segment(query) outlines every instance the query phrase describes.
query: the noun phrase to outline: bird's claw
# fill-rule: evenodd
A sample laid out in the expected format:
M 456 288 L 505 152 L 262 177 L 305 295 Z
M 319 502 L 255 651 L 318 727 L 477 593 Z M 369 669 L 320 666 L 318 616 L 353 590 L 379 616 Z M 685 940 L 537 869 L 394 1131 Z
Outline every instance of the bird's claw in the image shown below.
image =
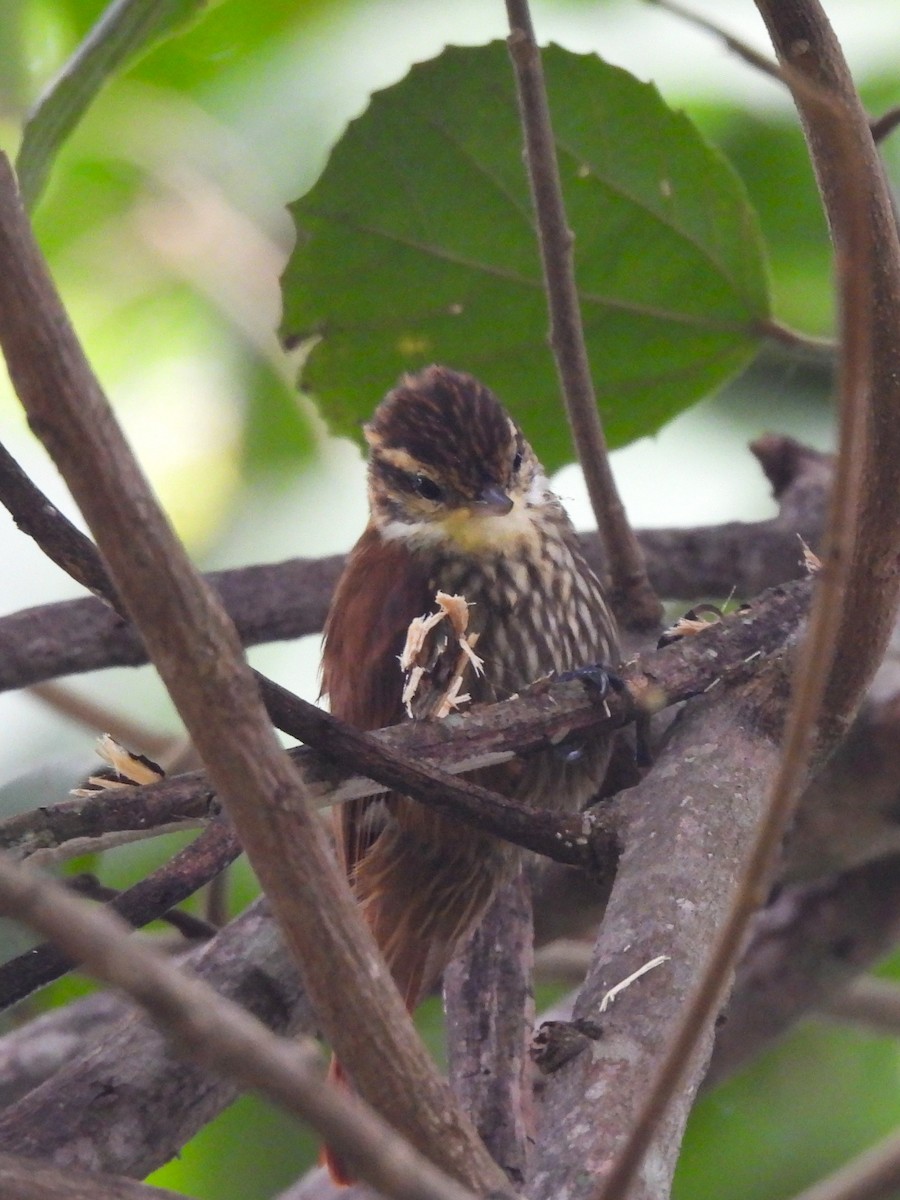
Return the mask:
M 625 683 L 622 678 L 601 664 L 591 664 L 559 674 L 557 677 L 560 682 L 575 680 L 582 682 L 588 690 L 594 694 L 598 700 L 603 700 L 611 691 L 622 693 L 625 689 Z
M 625 684 L 621 677 L 609 670 L 601 664 L 591 664 L 559 674 L 554 678 L 559 682 L 580 681 L 595 701 L 603 703 L 610 692 L 622 692 L 625 688 Z M 567 764 L 577 762 L 583 757 L 585 749 L 585 740 L 574 734 L 571 740 L 567 739 L 559 743 L 555 748 L 557 756 Z

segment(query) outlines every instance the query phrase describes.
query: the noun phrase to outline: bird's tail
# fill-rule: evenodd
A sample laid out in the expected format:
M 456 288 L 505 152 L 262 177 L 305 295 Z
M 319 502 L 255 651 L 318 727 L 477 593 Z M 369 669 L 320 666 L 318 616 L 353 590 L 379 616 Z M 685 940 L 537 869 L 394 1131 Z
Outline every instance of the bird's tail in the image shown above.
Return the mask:
M 382 952 L 407 1009 L 411 1013 L 439 981 L 445 967 L 481 917 L 498 885 L 517 867 L 518 855 L 483 835 L 467 832 L 462 844 L 464 852 L 453 855 L 446 852 L 447 843 L 459 838 L 458 827 L 448 824 L 448 830 L 427 839 L 414 839 L 396 829 L 357 865 L 352 881 L 363 916 Z M 339 1157 L 326 1147 L 321 1156 L 336 1183 L 353 1182 Z M 333 1059 L 329 1078 L 334 1084 L 351 1087 L 339 1063 Z M 445 847 L 441 857 L 428 853 L 429 844 Z M 436 824 L 432 813 L 425 816 Z
M 337 1186 L 348 1186 L 354 1182 L 353 1178 L 339 1154 L 328 1145 L 323 1145 L 320 1154 L 320 1162 L 328 1171 L 331 1179 Z M 328 1081 L 331 1085 L 342 1088 L 349 1088 L 349 1083 L 338 1060 L 332 1056 L 328 1074 Z
M 407 927 L 405 937 L 390 937 L 381 947 L 385 952 L 392 974 L 409 1012 L 413 1011 L 422 997 L 437 981 L 443 968 L 447 952 L 443 946 L 435 946 L 431 940 L 411 937 Z M 349 1186 L 356 1181 L 343 1159 L 331 1146 L 324 1145 L 320 1153 L 320 1163 L 326 1167 L 333 1182 L 339 1186 Z M 332 1056 L 327 1079 L 329 1083 L 344 1090 L 352 1090 L 352 1085 L 339 1060 Z M 377 940 L 381 923 L 370 909 L 365 915 L 372 925 Z M 394 948 L 396 957 L 390 952 Z

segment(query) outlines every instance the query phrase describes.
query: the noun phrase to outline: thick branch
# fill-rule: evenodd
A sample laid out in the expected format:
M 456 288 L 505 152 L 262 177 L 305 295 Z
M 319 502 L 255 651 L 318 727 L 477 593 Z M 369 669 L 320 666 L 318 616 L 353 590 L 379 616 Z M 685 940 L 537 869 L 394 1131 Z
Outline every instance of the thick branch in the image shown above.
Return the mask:
M 30 1025 L 4 1038 L 1 1077 L 4 1097 L 23 1091 L 21 1080 L 37 1084 L 0 1115 L 0 1148 L 62 1165 L 143 1177 L 173 1157 L 196 1132 L 236 1098 L 235 1082 L 218 1078 L 177 1053 L 147 1017 L 141 1017 L 126 1000 L 103 993 L 52 1012 L 34 1022 L 38 1045 L 33 1044 Z M 258 901 L 210 942 L 183 957 L 192 972 L 224 996 L 242 1005 L 274 1031 L 287 1034 L 316 1029 L 299 979 L 264 901 Z
M 3 166 L 0 190 L 0 334 L 10 373 L 31 422 L 57 462 L 90 526 L 110 574 L 227 805 L 238 834 L 301 962 L 328 1036 L 352 1071 L 362 1093 L 394 1118 L 437 1163 L 478 1188 L 503 1187 L 503 1179 L 451 1097 L 419 1039 L 329 852 L 319 822 L 307 807 L 302 789 L 270 726 L 231 623 L 194 570 L 159 509 L 86 362 L 31 235 L 8 165 Z M 370 1000 L 362 1018 L 352 1002 L 361 986 Z
M 237 1005 L 223 999 L 198 979 L 188 975 L 151 947 L 129 937 L 130 929 L 107 911 L 94 908 L 68 893 L 62 886 L 6 859 L 0 859 L 0 910 L 49 937 L 99 979 L 122 990 L 140 1003 L 186 1055 L 260 1092 L 312 1124 L 350 1161 L 363 1177 L 392 1196 L 409 1200 L 474 1200 L 472 1193 L 441 1173 L 416 1152 L 375 1113 L 339 1091 L 321 1084 L 322 1060 L 313 1040 L 279 1039 Z
M 546 1080 L 531 1198 L 547 1200 L 566 1194 L 573 1200 L 593 1198 L 631 1129 L 642 1102 L 656 1076 L 660 1057 L 680 1019 L 684 999 L 694 988 L 739 873 L 748 842 L 766 802 L 769 782 L 778 760 L 777 740 L 784 701 L 776 672 L 742 687 L 719 689 L 713 696 L 692 701 L 676 725 L 652 772 L 630 794 L 624 853 L 594 952 L 593 965 L 576 1004 L 574 1019 L 593 1021 L 602 1026 L 602 1036 Z M 659 1131 L 639 1196 L 665 1195 L 687 1114 L 712 1044 L 711 1026 L 692 1060 L 692 1083 L 681 1091 Z M 609 989 L 661 954 L 669 959 L 622 992 L 604 1013 L 600 1007 Z M 597 1100 L 602 1096 L 603 1122 L 595 1120 Z
M 446 968 L 444 975 L 448 1068 L 451 1084 L 493 1156 L 516 1189 L 524 1186 L 534 1131 L 531 1063 L 528 1055 L 534 1016 L 532 988 L 533 938 L 530 889 L 522 872 L 499 892 L 461 955 Z
M 646 530 L 640 535 L 658 588 L 666 596 L 690 599 L 699 596 L 754 595 L 765 587 L 800 576 L 802 569 L 796 531 L 775 520 L 755 524 L 733 523 L 709 528 Z M 98 598 L 85 598 L 38 606 L 0 618 L 0 693 L 62 676 L 119 666 L 138 666 L 147 662 L 146 652 L 134 629 Z M 320 632 L 333 587 L 343 562 L 342 555 L 319 560 L 292 560 L 213 573 L 207 576 L 234 621 L 245 647 Z M 597 535 L 585 534 L 581 538 L 594 567 L 602 571 Z
M 53 1167 L 10 1154 L 0 1154 L 0 1192 L 5 1200 L 188 1200 L 184 1196 L 165 1189 L 147 1186 L 121 1177 L 93 1174 Z
M 123 1002 L 111 993 L 99 992 L 78 999 L 34 1018 L 6 1033 L 0 1040 L 0 1109 L 4 1109 L 15 1103 L 65 1065 L 74 1062 L 89 1044 L 110 1031 L 123 1012 Z
M 16 859 L 34 858 L 35 863 L 50 864 L 144 838 L 188 829 L 206 821 L 212 813 L 216 794 L 204 771 L 195 771 L 163 780 L 158 784 L 106 789 L 12 816 L 0 822 L 0 847 Z
M 802 572 L 797 533 L 815 548 L 821 533 L 831 460 L 788 439 L 767 436 L 752 447 L 772 482 L 781 511 L 776 519 L 750 524 L 734 522 L 720 526 L 639 531 L 638 535 L 655 589 L 666 597 L 691 599 L 700 596 L 755 595 L 764 588 L 798 576 Z M 88 598 L 32 608 L 0 619 L 0 692 L 60 676 L 114 666 L 135 666 L 147 661 L 145 651 L 132 626 L 99 600 Z M 207 576 L 234 621 L 244 645 L 302 636 L 321 630 L 333 586 L 344 564 L 341 555 L 319 560 L 296 560 L 213 573 Z M 600 575 L 605 570 L 597 534 L 583 534 L 581 544 L 591 565 Z

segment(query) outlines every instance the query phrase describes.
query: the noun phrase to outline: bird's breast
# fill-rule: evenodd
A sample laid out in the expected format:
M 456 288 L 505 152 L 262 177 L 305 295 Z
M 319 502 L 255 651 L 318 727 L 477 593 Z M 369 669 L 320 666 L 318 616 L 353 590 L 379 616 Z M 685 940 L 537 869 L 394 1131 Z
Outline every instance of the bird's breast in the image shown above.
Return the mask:
M 469 688 L 474 700 L 504 699 L 547 674 L 571 670 L 587 664 L 612 661 L 617 655 L 615 629 L 599 583 L 576 548 L 560 536 L 542 537 L 534 549 L 466 555 L 446 556 L 435 565 L 431 580 L 435 587 L 465 597 L 470 606 L 470 628 L 478 632 L 477 652 L 484 661 L 484 675 Z

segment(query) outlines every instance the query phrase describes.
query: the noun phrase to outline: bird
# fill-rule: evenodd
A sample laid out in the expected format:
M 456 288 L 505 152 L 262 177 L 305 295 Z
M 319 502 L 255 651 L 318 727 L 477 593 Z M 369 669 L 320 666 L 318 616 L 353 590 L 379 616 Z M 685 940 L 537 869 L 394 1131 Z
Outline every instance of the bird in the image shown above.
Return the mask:
M 438 592 L 461 597 L 468 607 L 469 639 L 482 665 L 467 683 L 471 702 L 501 701 L 544 677 L 594 664 L 616 664 L 619 653 L 617 628 L 600 582 L 582 555 L 577 534 L 525 435 L 490 389 L 470 374 L 435 365 L 405 376 L 383 399 L 363 431 L 368 445 L 368 524 L 348 557 L 323 626 L 322 690 L 334 715 L 364 731 L 389 726 L 408 718 L 400 658 L 411 622 L 433 607 Z M 338 856 L 363 915 L 410 1011 L 438 982 L 442 972 L 473 931 L 498 889 L 517 874 L 522 856 L 518 848 L 395 793 L 339 804 L 333 816 Z M 574 811 L 599 790 L 610 757 L 610 737 L 593 736 L 570 754 L 551 748 L 476 772 L 476 781 L 530 806 Z M 423 679 L 410 711 L 428 711 L 437 682 Z M 323 1158 L 338 1182 L 347 1182 L 343 1165 L 326 1150 Z M 339 1065 L 331 1077 L 344 1078 Z

